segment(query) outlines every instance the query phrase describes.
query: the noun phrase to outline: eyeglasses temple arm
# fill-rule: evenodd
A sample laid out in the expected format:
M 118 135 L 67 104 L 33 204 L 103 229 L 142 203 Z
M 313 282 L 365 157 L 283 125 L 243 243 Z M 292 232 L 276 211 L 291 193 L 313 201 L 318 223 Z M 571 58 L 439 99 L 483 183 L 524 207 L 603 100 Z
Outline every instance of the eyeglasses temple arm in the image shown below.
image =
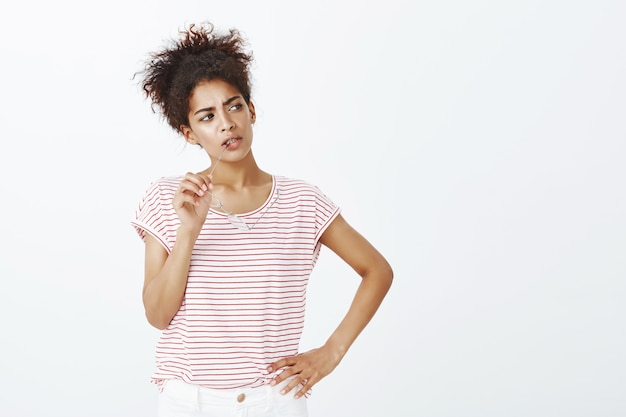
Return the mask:
M 227 149 L 227 147 L 225 146 L 220 154 L 218 158 L 213 165 L 211 170 L 208 175 L 209 176 L 211 176 L 213 173 L 217 165 L 221 160 L 223 156 Z

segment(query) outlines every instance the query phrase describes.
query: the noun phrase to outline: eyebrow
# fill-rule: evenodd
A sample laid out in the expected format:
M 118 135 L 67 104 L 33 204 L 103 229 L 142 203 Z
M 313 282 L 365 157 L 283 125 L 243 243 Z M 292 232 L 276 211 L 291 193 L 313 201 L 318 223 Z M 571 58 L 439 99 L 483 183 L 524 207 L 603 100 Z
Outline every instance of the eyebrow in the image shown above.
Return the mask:
M 234 101 L 241 98 L 241 96 L 237 95 L 227 99 L 223 104 L 225 107 Z M 194 114 L 195 115 L 202 112 L 212 111 L 216 108 L 212 107 L 205 107 L 207 108 L 202 108 L 196 111 Z

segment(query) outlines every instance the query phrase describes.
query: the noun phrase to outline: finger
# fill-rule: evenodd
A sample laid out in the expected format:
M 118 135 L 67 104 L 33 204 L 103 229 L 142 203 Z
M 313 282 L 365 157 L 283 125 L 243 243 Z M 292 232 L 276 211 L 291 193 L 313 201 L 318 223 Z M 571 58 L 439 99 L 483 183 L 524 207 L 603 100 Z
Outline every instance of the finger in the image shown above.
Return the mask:
M 312 379 L 304 379 L 301 383 L 301 387 L 296 393 L 294 397 L 295 398 L 297 399 L 303 396 L 312 389 L 313 385 L 317 382 L 313 382 Z
M 185 206 L 185 204 L 188 204 L 192 206 L 198 206 L 200 203 L 200 199 L 190 194 L 185 193 L 181 193 L 173 202 L 173 205 L 175 209 L 181 208 Z
M 284 367 L 289 366 L 296 364 L 297 360 L 296 361 L 296 356 L 293 356 L 289 357 L 283 358 L 269 365 L 267 369 L 270 373 L 274 372 Z
M 286 386 L 281 389 L 280 394 L 284 395 L 296 388 L 305 386 L 307 383 L 306 379 L 302 378 L 300 375 L 296 375 Z M 295 397 L 298 398 L 307 392 L 300 389 L 296 392 Z
M 200 196 L 204 195 L 205 192 L 209 190 L 211 182 L 207 176 L 199 174 L 187 173 L 184 178 L 180 185 L 181 189 L 193 192 Z
M 213 188 L 212 178 L 209 177 L 203 174 L 199 174 L 198 178 L 197 178 L 200 183 L 199 186 L 204 192 L 210 192 L 214 189 Z
M 212 176 L 210 176 L 203 174 L 199 173 L 201 174 L 198 174 L 203 183 L 203 185 L 202 187 L 205 191 L 213 189 Z
M 189 203 L 196 206 L 203 202 L 210 204 L 212 199 L 212 195 L 210 191 L 204 191 L 200 188 L 194 183 L 187 181 L 182 181 L 173 199 L 175 203 L 180 201 Z M 182 203 L 177 205 L 180 206 Z
M 293 367 L 288 367 L 290 368 L 287 368 L 278 375 L 276 375 L 270 382 L 270 386 L 274 386 L 279 384 L 285 380 L 298 373 Z
M 197 183 L 191 181 L 185 180 L 180 183 L 178 193 L 184 194 L 195 195 L 201 197 L 205 195 L 207 191 L 202 189 L 202 185 L 198 185 Z
M 205 191 L 207 191 L 211 189 L 213 185 L 212 182 L 212 176 L 207 175 L 202 173 L 197 173 L 195 174 L 190 174 L 190 179 L 193 179 L 195 183 L 199 185 L 199 187 Z

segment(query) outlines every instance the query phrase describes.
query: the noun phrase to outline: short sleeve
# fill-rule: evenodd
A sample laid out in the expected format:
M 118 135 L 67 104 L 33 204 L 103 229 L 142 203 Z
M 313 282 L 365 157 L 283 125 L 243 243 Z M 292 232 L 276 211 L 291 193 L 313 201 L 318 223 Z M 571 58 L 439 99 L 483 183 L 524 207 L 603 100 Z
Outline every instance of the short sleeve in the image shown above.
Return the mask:
M 169 252 L 171 247 L 168 245 L 169 237 L 168 223 L 166 220 L 168 215 L 166 207 L 165 194 L 159 181 L 155 181 L 148 187 L 135 212 L 135 217 L 131 220 L 131 224 L 135 229 L 141 239 L 145 241 L 146 233 L 148 233 L 157 239 Z
M 316 186 L 314 188 L 316 203 L 316 215 L 315 219 L 316 225 L 316 232 L 315 241 L 318 241 L 321 236 L 327 228 L 340 213 L 340 207 L 336 204 Z

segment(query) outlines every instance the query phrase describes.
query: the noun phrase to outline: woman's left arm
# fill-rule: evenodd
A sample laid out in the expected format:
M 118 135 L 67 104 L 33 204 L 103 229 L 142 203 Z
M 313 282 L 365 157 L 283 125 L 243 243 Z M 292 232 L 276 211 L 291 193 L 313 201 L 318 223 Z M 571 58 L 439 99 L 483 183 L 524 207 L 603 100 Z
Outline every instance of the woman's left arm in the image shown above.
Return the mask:
M 357 272 L 362 279 L 347 313 L 333 333 L 322 347 L 291 357 L 284 358 L 270 365 L 268 371 L 273 372 L 284 367 L 286 369 L 271 381 L 271 386 L 295 375 L 292 381 L 281 392 L 286 393 L 300 385 L 300 389 L 294 394 L 297 398 L 302 396 L 318 382 L 336 368 L 352 344 L 374 315 L 390 287 L 393 276 L 392 268 L 386 260 L 366 239 L 347 223 L 340 214 L 327 228 L 321 237 L 320 242 L 333 251 Z

